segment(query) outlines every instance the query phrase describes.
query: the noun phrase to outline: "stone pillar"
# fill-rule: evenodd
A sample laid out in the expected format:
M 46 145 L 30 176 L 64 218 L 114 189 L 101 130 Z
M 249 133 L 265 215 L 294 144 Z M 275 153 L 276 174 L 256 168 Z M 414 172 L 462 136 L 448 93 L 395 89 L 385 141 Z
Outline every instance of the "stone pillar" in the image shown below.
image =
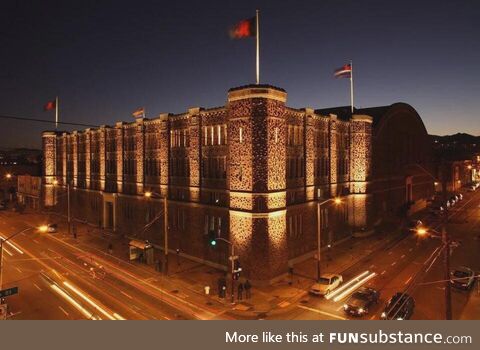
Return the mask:
M 78 142 L 79 136 L 77 131 L 73 131 L 71 136 L 72 148 L 72 154 L 73 172 L 72 176 L 73 182 L 73 186 L 76 187 L 78 186 Z
M 369 205 L 368 182 L 370 173 L 371 161 L 371 145 L 372 117 L 365 115 L 353 115 L 350 121 L 350 193 L 352 194 L 349 199 L 350 203 L 349 223 L 352 228 L 355 235 L 364 235 L 370 233 L 369 221 Z
M 105 190 L 106 174 L 106 127 L 105 125 L 101 125 L 99 130 L 97 131 L 98 133 L 98 148 L 99 152 L 98 156 L 99 162 L 99 172 L 100 190 L 103 191 Z
M 95 136 L 91 134 L 97 131 L 89 128 L 88 127 L 85 131 L 85 175 L 86 189 L 90 189 L 91 187 L 91 164 L 92 138 Z
M 68 145 L 68 133 L 64 132 L 62 135 L 62 170 L 63 168 L 62 175 L 63 173 L 62 183 L 65 184 L 67 183 L 67 173 L 68 169 L 67 164 L 68 156 L 67 151 L 68 153 L 67 143 Z
M 286 137 L 285 104 L 287 95 L 284 90 L 270 86 L 252 85 L 230 90 L 228 96 L 228 144 L 230 164 L 229 178 L 230 198 L 230 239 L 234 245 L 247 277 L 253 280 L 265 283 L 282 274 L 287 272 L 288 252 L 286 233 L 286 180 L 285 176 L 286 158 Z
M 202 117 L 200 108 L 191 108 L 188 110 L 189 116 L 189 124 L 188 128 L 189 138 L 189 148 L 188 152 L 190 172 L 190 200 L 194 202 L 200 202 L 201 174 L 201 151 L 202 147 L 201 132 L 201 119 Z
M 314 144 L 315 136 L 314 114 L 314 110 L 310 108 L 306 108 L 305 111 L 304 143 L 305 157 L 304 155 L 305 163 L 305 167 L 304 171 L 305 177 L 305 187 L 306 195 L 305 197 L 308 202 L 314 199 L 314 192 L 315 188 L 314 184 L 315 177 L 314 172 L 315 150 L 315 142 Z
M 123 147 L 123 122 L 117 122 L 115 126 L 115 131 L 116 153 L 116 169 L 117 193 L 123 193 L 123 161 L 124 156 Z
M 337 116 L 332 114 L 330 115 L 329 130 L 329 160 L 330 194 L 332 196 L 336 196 L 337 194 L 338 171 L 337 166 L 338 159 L 337 146 Z
M 136 126 L 136 156 L 135 154 L 136 160 L 136 190 L 137 194 L 142 194 L 144 191 L 144 148 L 145 138 L 143 118 L 137 118 L 136 121 L 137 125 Z
M 43 166 L 43 180 L 45 192 L 44 193 L 44 206 L 54 206 L 54 197 L 53 182 L 56 178 L 56 159 L 57 155 L 56 142 L 56 132 L 47 131 L 42 133 L 42 141 L 43 159 L 44 157 Z
M 350 151 L 350 193 L 366 193 L 367 187 L 367 182 L 370 171 L 371 147 L 371 137 L 372 117 L 365 115 L 353 115 L 350 121 L 350 142 L 351 146 Z
M 157 137 L 160 137 L 160 157 L 161 161 L 160 170 L 160 183 L 162 195 L 168 196 L 169 174 L 170 149 L 169 120 L 169 114 L 160 114 L 160 135 Z

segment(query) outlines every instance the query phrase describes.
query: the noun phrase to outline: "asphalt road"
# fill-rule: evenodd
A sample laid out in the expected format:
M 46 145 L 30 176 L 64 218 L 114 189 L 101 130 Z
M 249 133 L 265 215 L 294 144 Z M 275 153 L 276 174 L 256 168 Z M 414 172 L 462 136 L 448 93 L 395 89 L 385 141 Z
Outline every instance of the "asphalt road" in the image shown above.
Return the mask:
M 434 254 L 441 245 L 441 240 L 434 238 L 420 238 L 412 234 L 405 234 L 387 246 L 374 252 L 353 266 L 347 269 L 342 275 L 345 284 L 360 276 L 360 280 L 372 275 L 371 279 L 357 285 L 375 288 L 380 292 L 380 302 L 369 310 L 369 314 L 362 317 L 364 319 L 379 319 L 389 298 L 397 292 L 407 292 L 415 298 L 415 309 L 412 319 L 444 319 L 445 315 L 444 291 L 443 276 L 442 254 L 432 263 Z M 449 221 L 447 228 L 451 239 L 462 243 L 459 247 L 452 249 L 450 257 L 452 270 L 457 266 L 468 266 L 478 273 L 480 269 L 480 242 L 478 238 L 480 234 L 480 191 L 466 194 L 463 201 L 459 202 L 449 213 Z M 337 294 L 341 297 L 328 300 L 321 297 L 307 296 L 298 302 L 294 308 L 283 314 L 278 314 L 272 317 L 276 319 L 310 319 L 341 320 L 358 318 L 345 314 L 342 307 L 348 298 L 357 288 L 353 288 L 350 292 Z M 476 286 L 470 291 L 460 291 L 452 288 L 452 299 L 453 319 L 459 318 L 467 303 L 472 293 L 477 293 Z M 440 230 L 440 219 L 431 215 L 427 215 L 421 220 L 433 229 Z M 480 314 L 474 317 L 480 320 Z M 351 282 L 352 287 L 357 283 Z
M 87 250 L 71 242 L 61 234 L 46 234 L 33 229 L 18 235 L 4 245 L 3 289 L 15 286 L 19 286 L 20 294 L 8 297 L 9 317 L 13 319 L 165 319 L 208 319 L 217 317 L 208 307 L 202 308 L 189 302 L 181 295 L 174 295 L 161 287 L 161 276 L 158 280 L 132 272 L 131 265 L 120 260 L 114 261 L 107 259 L 93 249 Z M 41 222 L 22 222 L 22 215 L 3 211 L 0 215 L 0 234 L 5 238 L 30 226 L 39 226 Z

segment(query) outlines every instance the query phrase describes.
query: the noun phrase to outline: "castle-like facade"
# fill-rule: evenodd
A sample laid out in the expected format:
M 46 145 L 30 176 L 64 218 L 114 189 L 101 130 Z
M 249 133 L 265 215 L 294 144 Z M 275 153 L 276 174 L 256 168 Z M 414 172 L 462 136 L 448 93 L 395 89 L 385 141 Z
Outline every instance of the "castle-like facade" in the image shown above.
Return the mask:
M 211 109 L 193 108 L 182 114 L 162 114 L 152 119 L 139 118 L 132 122 L 67 133 L 50 131 L 43 132 L 45 205 L 65 209 L 66 184 L 71 184 L 72 215 L 77 219 L 84 220 L 123 235 L 147 239 L 160 247 L 164 247 L 164 197 L 168 205 L 168 246 L 172 252 L 221 268 L 228 267 L 229 247 L 220 243 L 214 247 L 208 243 L 212 236 L 226 238 L 234 245 L 245 275 L 255 281 L 270 282 L 288 271 L 289 266 L 312 255 L 317 243 L 317 223 L 320 222 L 322 246 L 334 244 L 355 234 L 372 232 L 380 217 L 387 213 L 396 214 L 400 209 L 413 210 L 433 193 L 433 181 L 419 170 L 428 166 L 430 147 L 425 127 L 415 110 L 406 103 L 356 111 L 352 115 L 346 107 L 328 110 L 297 109 L 286 107 L 287 93 L 282 89 L 267 85 L 250 85 L 229 90 L 226 106 Z M 342 205 L 325 204 L 317 211 L 317 202 L 336 196 L 342 197 Z M 155 223 L 146 230 L 144 226 L 158 217 Z

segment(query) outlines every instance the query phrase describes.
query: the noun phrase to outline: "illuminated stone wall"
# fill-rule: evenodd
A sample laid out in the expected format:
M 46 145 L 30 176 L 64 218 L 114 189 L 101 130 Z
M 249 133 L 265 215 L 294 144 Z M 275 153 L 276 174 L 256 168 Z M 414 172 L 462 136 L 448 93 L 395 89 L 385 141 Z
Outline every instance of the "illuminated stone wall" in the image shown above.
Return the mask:
M 42 135 L 45 161 L 45 203 L 53 204 L 53 179 L 59 180 L 58 194 L 65 190 L 64 185 L 73 179 L 74 191 L 72 205 L 78 217 L 102 226 L 108 218 L 106 202 L 112 203 L 115 217 L 113 229 L 123 235 L 141 231 L 146 223 L 161 212 L 163 203 L 158 197 L 167 195 L 169 199 L 169 231 L 172 249 L 180 249 L 183 254 L 218 267 L 228 268 L 228 246 L 220 244 L 213 249 L 207 239 L 213 230 L 216 236 L 232 240 L 244 268 L 244 275 L 254 280 L 271 281 L 288 271 L 288 263 L 312 253 L 316 245 L 317 201 L 341 194 L 345 199 L 341 208 L 323 208 L 322 246 L 347 238 L 352 232 L 368 230 L 388 202 L 394 207 L 404 200 L 404 175 L 412 176 L 414 189 L 413 200 L 419 200 L 429 194 L 427 179 L 413 172 L 407 173 L 399 167 L 397 159 L 422 162 L 427 154 L 405 150 L 426 148 L 426 133 L 419 117 L 403 105 L 394 107 L 382 120 L 363 112 L 353 116 L 326 113 L 310 108 L 296 109 L 285 106 L 287 94 L 281 89 L 265 85 L 251 85 L 229 90 L 226 106 L 207 109 L 197 107 L 180 114 L 163 114 L 151 119 L 138 119 L 90 129 L 59 134 L 47 132 Z M 163 217 L 144 236 L 160 246 L 163 242 Z M 157 194 L 148 201 L 144 195 L 146 190 Z

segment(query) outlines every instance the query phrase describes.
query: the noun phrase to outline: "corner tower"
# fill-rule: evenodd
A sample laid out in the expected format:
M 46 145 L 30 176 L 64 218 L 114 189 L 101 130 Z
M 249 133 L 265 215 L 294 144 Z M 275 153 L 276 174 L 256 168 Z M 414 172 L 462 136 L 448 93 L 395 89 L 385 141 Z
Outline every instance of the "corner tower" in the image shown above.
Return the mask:
M 238 253 L 247 278 L 267 282 L 287 271 L 288 251 L 286 235 L 286 132 L 285 106 L 287 95 L 283 89 L 267 85 L 251 85 L 232 89 L 228 93 L 228 122 L 229 147 L 228 151 L 230 167 L 228 176 L 230 195 L 229 213 L 230 219 L 230 238 Z

